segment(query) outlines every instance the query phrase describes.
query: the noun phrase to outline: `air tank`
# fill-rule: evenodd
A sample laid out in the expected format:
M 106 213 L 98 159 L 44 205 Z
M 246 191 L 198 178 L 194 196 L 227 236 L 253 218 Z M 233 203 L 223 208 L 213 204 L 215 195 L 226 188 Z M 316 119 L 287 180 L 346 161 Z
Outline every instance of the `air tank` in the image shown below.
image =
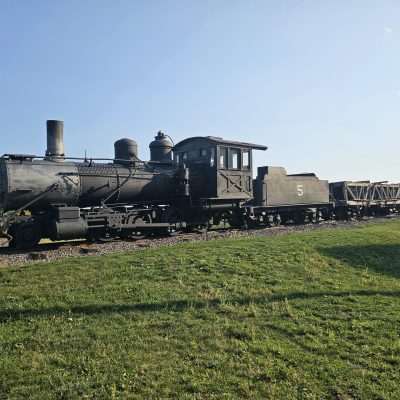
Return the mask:
M 47 142 L 46 159 L 54 161 L 63 161 L 65 156 L 64 147 L 63 135 L 64 125 L 64 121 L 54 120 L 47 120 Z
M 150 143 L 149 147 L 151 156 L 150 161 L 163 162 L 172 162 L 172 151 L 173 145 L 171 141 L 163 132 L 159 131 L 155 137 L 155 140 Z
M 115 155 L 115 162 L 120 164 L 125 162 L 138 161 L 138 145 L 133 139 L 124 138 L 119 140 L 114 143 Z

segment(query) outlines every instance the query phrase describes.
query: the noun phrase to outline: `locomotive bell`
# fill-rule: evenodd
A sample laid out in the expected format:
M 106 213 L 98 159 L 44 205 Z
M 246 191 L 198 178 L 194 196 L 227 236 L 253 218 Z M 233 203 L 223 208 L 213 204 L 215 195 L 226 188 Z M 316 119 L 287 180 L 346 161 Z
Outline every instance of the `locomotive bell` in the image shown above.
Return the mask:
M 171 141 L 163 132 L 159 131 L 155 137 L 155 140 L 151 142 L 149 146 L 150 150 L 150 161 L 163 162 L 172 162 L 172 151 L 173 145 Z
M 63 121 L 53 120 L 47 120 L 47 142 L 46 159 L 54 161 L 63 161 L 65 156 L 64 149 L 63 133 L 64 123 Z
M 119 140 L 114 143 L 115 155 L 115 162 L 120 164 L 125 162 L 138 161 L 138 145 L 133 139 L 124 138 Z

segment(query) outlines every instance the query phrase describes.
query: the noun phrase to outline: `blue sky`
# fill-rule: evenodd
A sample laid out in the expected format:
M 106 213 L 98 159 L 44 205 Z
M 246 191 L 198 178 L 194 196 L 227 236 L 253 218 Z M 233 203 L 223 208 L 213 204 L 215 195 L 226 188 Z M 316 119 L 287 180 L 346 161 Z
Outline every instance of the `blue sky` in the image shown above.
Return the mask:
M 178 1 L 158 0 L 67 0 L 0 0 L 0 153 L 16 152 L 43 154 L 45 150 L 45 119 L 65 119 L 65 145 L 68 156 L 82 156 L 86 148 L 89 155 L 111 157 L 113 153 L 113 142 L 120 137 L 131 137 L 139 143 L 140 157 L 148 159 L 148 144 L 158 129 L 162 129 L 177 141 L 189 136 L 216 135 L 229 139 L 251 141 L 269 146 L 269 151 L 256 154 L 255 164 L 284 166 L 291 172 L 315 172 L 322 178 L 333 180 L 348 179 L 363 179 L 400 181 L 400 1 L 392 1 L 318 1 L 184 0 Z

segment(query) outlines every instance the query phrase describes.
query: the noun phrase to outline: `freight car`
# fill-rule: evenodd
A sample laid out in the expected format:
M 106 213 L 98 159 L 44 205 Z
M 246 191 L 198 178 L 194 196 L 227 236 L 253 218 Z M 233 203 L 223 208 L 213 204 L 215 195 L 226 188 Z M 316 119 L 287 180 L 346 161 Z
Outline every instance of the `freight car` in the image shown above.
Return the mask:
M 187 138 L 174 146 L 169 137 L 160 131 L 150 145 L 150 161 L 139 160 L 136 142 L 130 139 L 121 139 L 114 143 L 114 159 L 85 159 L 66 157 L 64 150 L 62 121 L 47 121 L 47 150 L 44 156 L 6 154 L 0 158 L 0 235 L 9 239 L 10 246 L 26 249 L 35 245 L 43 238 L 58 240 L 85 238 L 92 240 L 116 237 L 124 238 L 144 234 L 169 234 L 184 229 L 205 228 L 225 222 L 232 227 L 241 228 L 276 225 L 282 223 L 294 223 L 315 222 L 336 217 L 349 218 L 370 213 L 400 211 L 400 189 L 398 185 L 341 182 L 329 185 L 327 181 L 318 179 L 314 174 L 287 175 L 282 167 L 259 167 L 257 177 L 253 179 L 253 150 L 267 150 L 266 146 L 243 142 L 231 141 L 212 136 Z
M 396 184 L 385 182 L 379 182 L 361 181 L 357 182 L 347 181 L 329 183 L 332 201 L 334 202 L 335 211 L 337 218 L 342 219 L 360 218 L 366 216 L 380 216 L 400 212 L 400 184 Z

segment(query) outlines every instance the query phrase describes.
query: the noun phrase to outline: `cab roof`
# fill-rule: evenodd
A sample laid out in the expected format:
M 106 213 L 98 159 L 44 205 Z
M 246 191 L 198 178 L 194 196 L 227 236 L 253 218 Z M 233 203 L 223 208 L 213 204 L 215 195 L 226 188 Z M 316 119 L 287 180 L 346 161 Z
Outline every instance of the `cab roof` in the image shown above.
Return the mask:
M 174 150 L 178 148 L 191 142 L 200 141 L 207 141 L 214 144 L 245 148 L 250 148 L 258 150 L 262 150 L 265 151 L 269 147 L 262 145 L 244 142 L 224 140 L 224 139 L 220 137 L 208 136 L 196 136 L 198 137 L 193 137 L 185 139 L 175 145 Z

